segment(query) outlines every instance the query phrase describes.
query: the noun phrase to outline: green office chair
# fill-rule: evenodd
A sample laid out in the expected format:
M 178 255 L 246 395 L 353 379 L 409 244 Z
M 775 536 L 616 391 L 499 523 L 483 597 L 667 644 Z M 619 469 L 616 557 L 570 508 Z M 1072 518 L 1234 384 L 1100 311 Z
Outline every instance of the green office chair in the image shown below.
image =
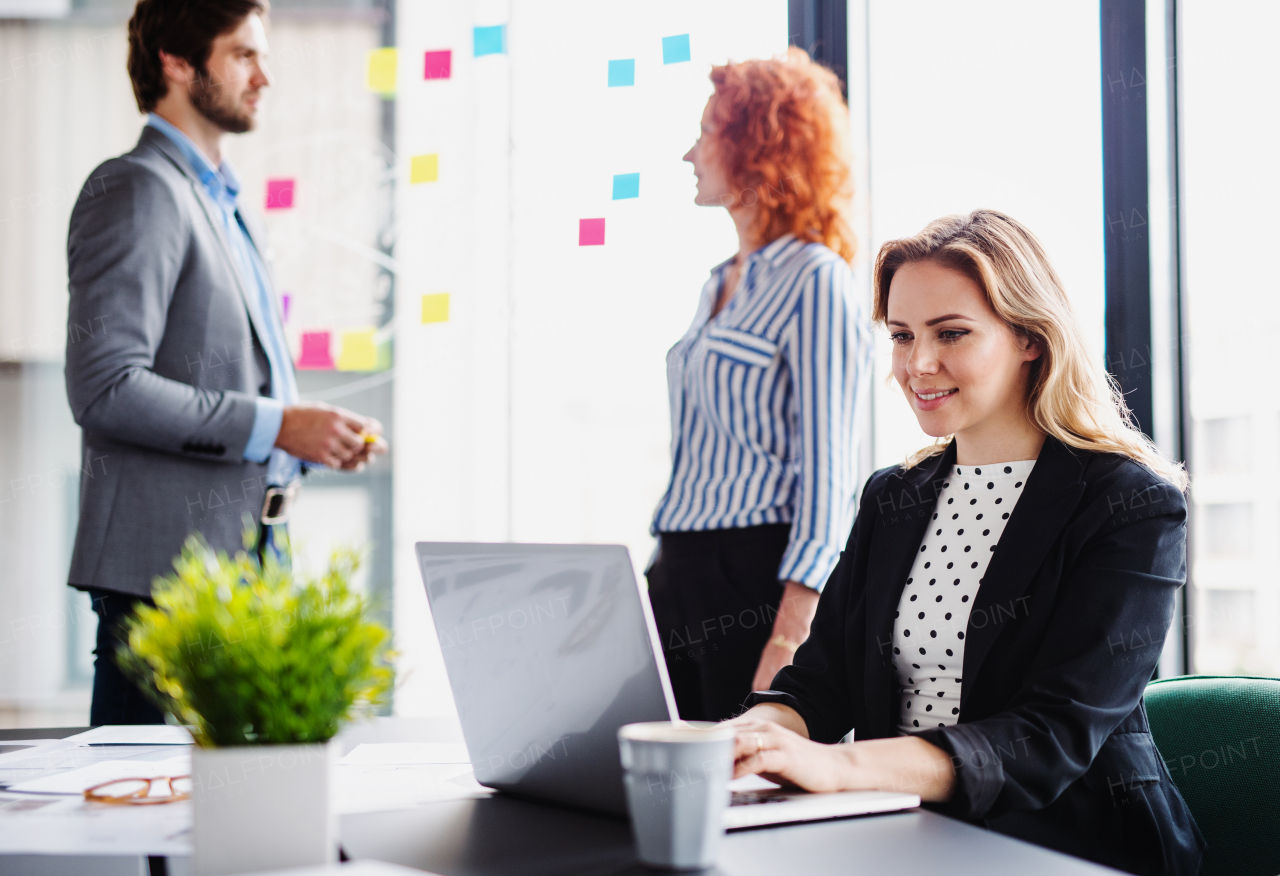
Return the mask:
M 1208 844 L 1201 876 L 1275 876 L 1280 873 L 1280 679 L 1239 677 L 1191 676 L 1150 682 L 1144 698 L 1155 742 Z

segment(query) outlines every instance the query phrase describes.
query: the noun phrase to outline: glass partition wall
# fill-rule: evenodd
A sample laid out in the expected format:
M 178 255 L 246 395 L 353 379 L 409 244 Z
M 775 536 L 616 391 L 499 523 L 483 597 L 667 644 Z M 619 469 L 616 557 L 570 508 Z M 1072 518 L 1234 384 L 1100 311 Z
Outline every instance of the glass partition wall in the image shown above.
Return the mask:
M 75 196 L 96 165 L 134 147 L 144 120 L 136 108 L 125 66 L 130 0 L 76 0 L 52 19 L 0 18 L 0 207 L 0 726 L 75 726 L 87 721 L 97 621 L 86 594 L 65 586 L 77 519 L 79 478 L 100 475 L 110 459 L 80 459 L 79 434 L 68 407 L 62 367 L 66 342 L 110 330 L 110 317 L 67 329 L 66 230 Z M 368 87 L 368 56 L 395 35 L 386 5 L 355 0 L 275 0 L 269 28 L 274 82 L 266 95 L 255 132 L 226 140 L 227 154 L 241 178 L 243 196 L 264 216 L 275 257 L 274 269 L 302 397 L 341 405 L 392 425 L 389 323 L 394 309 L 393 112 L 394 97 Z M 393 458 L 387 457 L 360 475 L 325 474 L 308 478 L 291 525 L 300 566 L 317 570 L 338 545 L 364 546 L 366 563 L 357 583 L 375 598 L 385 619 L 390 617 Z M 218 496 L 188 500 L 214 507 Z
M 1280 26 L 1280 6 L 1246 0 L 1187 0 L 1179 3 L 1177 77 L 1179 88 L 1185 373 L 1192 480 L 1193 582 L 1190 633 L 1194 670 L 1212 674 L 1280 675 L 1280 538 L 1280 503 L 1277 499 L 1274 455 L 1280 448 L 1280 398 L 1269 388 L 1272 330 L 1280 313 L 1274 254 L 1279 225 L 1280 169 L 1273 150 L 1280 131 L 1273 98 L 1280 81 L 1269 36 Z

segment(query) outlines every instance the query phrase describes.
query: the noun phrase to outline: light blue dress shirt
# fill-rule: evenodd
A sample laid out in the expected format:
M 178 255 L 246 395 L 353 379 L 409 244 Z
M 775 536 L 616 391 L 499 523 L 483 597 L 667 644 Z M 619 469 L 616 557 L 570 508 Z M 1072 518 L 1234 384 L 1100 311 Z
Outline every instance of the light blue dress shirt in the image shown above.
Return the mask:
M 225 159 L 217 169 L 186 134 L 157 114 L 150 113 L 146 124 L 167 135 L 178 147 L 214 202 L 221 210 L 226 239 L 243 283 L 250 294 L 250 307 L 256 307 L 255 324 L 263 326 L 265 337 L 258 338 L 269 360 L 272 396 L 257 396 L 254 423 L 242 457 L 255 462 L 268 462 L 268 484 L 286 486 L 299 476 L 300 461 L 274 446 L 282 421 L 284 406 L 296 403 L 298 394 L 295 377 L 277 307 L 270 290 L 265 267 L 239 212 L 236 200 L 240 190 L 240 182 Z

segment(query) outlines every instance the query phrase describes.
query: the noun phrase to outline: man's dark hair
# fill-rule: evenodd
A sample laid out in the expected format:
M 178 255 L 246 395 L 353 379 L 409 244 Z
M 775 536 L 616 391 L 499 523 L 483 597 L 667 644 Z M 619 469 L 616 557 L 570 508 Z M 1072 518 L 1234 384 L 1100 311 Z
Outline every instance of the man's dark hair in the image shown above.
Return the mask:
M 128 24 L 129 51 L 128 68 L 136 101 L 141 112 L 151 112 L 168 91 L 159 54 L 161 50 L 186 60 L 202 75 L 206 74 L 213 41 L 219 36 L 236 29 L 247 15 L 254 13 L 265 14 L 269 9 L 269 0 L 139 0 Z

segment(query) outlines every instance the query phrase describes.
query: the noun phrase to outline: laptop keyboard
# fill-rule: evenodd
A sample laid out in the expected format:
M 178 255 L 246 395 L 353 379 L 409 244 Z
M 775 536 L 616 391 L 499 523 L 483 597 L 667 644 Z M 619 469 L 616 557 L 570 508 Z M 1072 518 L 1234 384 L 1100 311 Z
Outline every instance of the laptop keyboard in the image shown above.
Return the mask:
M 765 790 L 754 790 L 752 791 L 732 792 L 730 805 L 734 806 L 781 802 L 795 796 L 784 792 Z

